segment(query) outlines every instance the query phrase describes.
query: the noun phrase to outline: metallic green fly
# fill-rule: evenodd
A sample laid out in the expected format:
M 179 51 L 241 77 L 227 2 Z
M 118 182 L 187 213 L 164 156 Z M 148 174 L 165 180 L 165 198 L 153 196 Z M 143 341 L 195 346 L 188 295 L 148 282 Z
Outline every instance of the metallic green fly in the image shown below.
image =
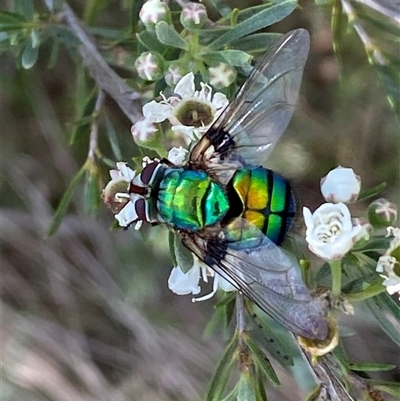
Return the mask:
M 327 335 L 327 324 L 323 313 L 302 281 L 297 262 L 286 255 L 279 246 L 291 225 L 296 209 L 292 190 L 288 182 L 278 174 L 261 166 L 265 159 L 288 125 L 297 102 L 303 71 L 309 48 L 309 36 L 306 30 L 298 29 L 285 35 L 262 57 L 235 97 L 190 152 L 188 163 L 179 167 L 166 160 L 154 161 L 146 165 L 140 175 L 140 182 L 131 182 L 128 192 L 135 200 L 135 215 L 129 223 L 144 221 L 154 224 L 165 224 L 180 234 L 184 245 L 200 259 L 244 294 L 266 312 L 292 332 L 311 339 L 324 339 Z

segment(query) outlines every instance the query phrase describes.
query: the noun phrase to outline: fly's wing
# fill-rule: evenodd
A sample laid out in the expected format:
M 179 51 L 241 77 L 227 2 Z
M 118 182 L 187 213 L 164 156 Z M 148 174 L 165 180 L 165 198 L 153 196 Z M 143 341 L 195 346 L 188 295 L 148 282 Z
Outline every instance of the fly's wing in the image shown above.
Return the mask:
M 237 228 L 241 229 L 243 233 L 251 229 L 251 238 L 238 241 L 230 241 L 227 235 L 220 234 L 217 238 L 215 236 L 210 238 L 208 233 L 199 233 L 183 234 L 183 244 L 216 272 L 224 278 L 268 314 L 291 331 L 305 337 L 315 339 L 324 339 L 327 335 L 327 324 L 323 316 L 323 312 L 314 300 L 302 280 L 297 262 L 292 259 L 259 230 L 244 219 L 237 219 Z
M 288 125 L 297 102 L 303 71 L 309 48 L 309 33 L 303 29 L 297 29 L 286 34 L 259 60 L 248 79 L 247 79 L 234 98 L 221 115 L 199 141 L 191 153 L 190 162 L 195 165 L 208 165 L 208 159 L 217 155 L 221 161 L 227 158 L 235 159 L 248 164 L 261 165 Z M 211 148 L 211 152 L 206 151 Z

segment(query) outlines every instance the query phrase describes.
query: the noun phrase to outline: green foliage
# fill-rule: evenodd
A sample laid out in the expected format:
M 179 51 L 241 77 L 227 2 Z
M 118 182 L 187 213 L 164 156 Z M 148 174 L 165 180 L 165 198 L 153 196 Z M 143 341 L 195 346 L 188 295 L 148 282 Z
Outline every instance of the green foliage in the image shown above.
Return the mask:
M 52 1 L 53 8 L 43 12 L 30 0 L 16 0 L 11 10 L 0 12 L 0 29 L 1 51 L 11 53 L 17 67 L 27 70 L 33 68 L 53 68 L 63 61 L 63 49 L 68 49 L 73 70 L 68 79 L 76 79 L 74 87 L 75 100 L 68 107 L 75 111 L 75 121 L 69 124 L 70 143 L 79 151 L 89 143 L 89 152 L 58 203 L 47 235 L 52 235 L 57 231 L 77 192 L 87 215 L 95 214 L 99 207 L 105 177 L 104 170 L 123 158 L 126 147 L 118 134 L 118 118 L 110 117 L 113 106 L 108 102 L 97 106 L 104 83 L 95 69 L 105 60 L 117 68 L 118 73 L 134 86 L 131 92 L 121 89 L 119 98 L 110 94 L 119 107 L 121 98 L 131 105 L 140 98 L 151 99 L 151 93 L 169 92 L 164 76 L 154 82 L 139 80 L 133 61 L 144 51 L 161 54 L 166 72 L 169 66 L 181 65 L 196 75 L 196 82 L 205 81 L 209 74 L 206 68 L 221 62 L 239 68 L 239 80 L 223 91 L 231 95 L 249 70 L 254 55 L 264 53 L 279 37 L 279 33 L 259 32 L 290 15 L 298 5 L 297 0 L 274 1 L 238 9 L 224 1 L 214 0 L 205 1 L 208 10 L 216 15 L 205 27 L 191 31 L 182 28 L 179 22 L 180 10 L 172 12 L 171 24 L 164 21 L 156 23 L 153 31 L 145 29 L 138 19 L 141 2 L 127 0 L 120 6 L 128 11 L 129 19 L 124 26 L 113 27 L 95 26 L 113 2 L 107 1 L 88 1 L 83 7 L 81 19 L 85 30 L 94 35 L 101 50 L 95 64 L 88 64 L 85 55 L 91 49 L 82 48 L 82 38 L 58 13 L 68 11 L 68 2 Z M 267 387 L 281 384 L 270 358 L 285 367 L 293 365 L 298 354 L 294 346 L 295 342 L 281 334 L 281 329 L 261 312 L 254 315 L 252 306 L 246 305 L 248 320 L 254 319 L 254 324 L 247 322 L 245 330 L 235 330 L 218 362 L 206 397 L 207 401 L 235 400 L 244 401 L 267 401 Z M 365 306 L 386 335 L 396 346 L 400 346 L 397 326 L 392 323 L 400 320 L 399 303 L 387 294 L 382 278 L 376 272 L 377 260 L 387 251 L 389 240 L 380 232 L 374 230 L 370 239 L 360 240 L 344 258 L 332 264 L 322 262 L 316 274 L 310 261 L 304 261 L 305 281 L 317 288 L 329 288 L 332 292 L 328 312 L 335 317 L 346 308 L 346 302 L 358 303 Z M 360 39 L 368 60 L 380 81 L 391 108 L 400 116 L 400 60 L 398 50 L 399 24 L 392 9 L 378 12 L 362 2 L 337 0 L 317 2 L 325 7 L 332 7 L 333 46 L 341 67 L 343 84 L 348 68 L 348 40 L 353 30 Z M 205 336 L 209 337 L 218 333 L 226 337 L 234 323 L 235 293 L 230 293 L 216 305 L 215 314 L 206 327 Z M 353 374 L 360 380 L 370 372 L 391 371 L 396 366 L 384 363 L 352 361 L 340 347 L 332 355 L 344 375 Z M 193 255 L 183 245 L 178 235 L 170 232 L 170 247 L 173 264 L 186 273 L 193 267 Z M 171 131 L 158 132 L 153 142 L 141 146 L 156 156 L 166 156 L 165 145 L 181 141 L 177 138 L 170 142 Z M 365 379 L 372 388 L 394 395 L 399 389 L 396 383 Z M 359 201 L 377 197 L 387 188 L 386 182 L 362 191 Z M 124 88 L 125 81 L 118 74 L 114 86 Z M 320 384 L 309 398 L 317 400 L 321 389 Z M 324 116 L 318 123 L 329 128 L 329 121 Z M 49 54 L 45 64 L 42 59 L 42 54 Z M 94 130 L 100 134 L 100 139 L 93 136 Z M 142 156 L 135 155 L 139 165 Z M 121 110 L 133 122 L 132 116 Z

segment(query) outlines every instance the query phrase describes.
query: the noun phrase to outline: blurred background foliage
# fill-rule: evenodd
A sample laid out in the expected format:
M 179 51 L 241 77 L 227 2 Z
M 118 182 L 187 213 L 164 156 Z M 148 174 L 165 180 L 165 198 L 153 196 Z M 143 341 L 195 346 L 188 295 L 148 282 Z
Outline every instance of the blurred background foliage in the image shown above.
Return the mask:
M 82 63 L 75 36 L 58 25 L 42 1 L 2 0 L 1 10 L 20 14 L 22 30 L 15 15 L 1 14 L 1 90 L 2 150 L 1 225 L 2 249 L 1 272 L 2 298 L 2 399 L 19 401 L 122 400 L 200 400 L 205 394 L 208 382 L 222 348 L 224 334 L 205 339 L 202 331 L 212 315 L 213 302 L 192 304 L 188 298 L 176 296 L 169 291 L 166 284 L 171 265 L 165 228 L 119 231 L 110 231 L 114 216 L 102 206 L 90 217 L 102 181 L 107 181 L 110 161 L 127 160 L 143 155 L 132 140 L 129 121 L 112 99 L 106 99 L 100 126 L 99 147 L 103 159 L 95 171 L 95 196 L 91 196 L 89 205 L 84 195 L 90 192 L 81 179 L 71 193 L 71 204 L 55 236 L 44 238 L 53 216 L 66 190 L 87 158 L 90 127 L 95 98 L 94 85 Z M 268 28 L 267 32 L 284 32 L 303 26 L 312 34 L 311 50 L 304 77 L 301 97 L 293 120 L 270 160 L 271 166 L 293 181 L 302 204 L 315 209 L 323 200 L 318 190 L 320 178 L 337 165 L 352 167 L 361 178 L 364 189 L 386 182 L 385 197 L 399 205 L 399 84 L 399 3 L 395 1 L 305 0 L 287 18 Z M 105 58 L 135 90 L 143 89 L 145 83 L 138 79 L 133 64 L 140 48 L 134 35 L 138 31 L 138 11 L 143 3 L 133 0 L 91 0 L 68 2 L 94 35 Z M 363 315 L 362 309 L 356 309 L 356 315 L 349 323 L 359 334 L 345 338 L 353 356 L 363 361 L 398 363 L 398 357 L 384 333 Z M 277 366 L 282 387 L 267 388 L 271 399 L 300 400 L 310 388 L 300 371 L 288 373 Z M 258 5 L 258 1 L 204 1 L 211 20 L 219 18 L 218 12 Z M 382 378 L 400 381 L 400 371 L 384 372 Z M 364 215 L 366 204 L 358 203 L 352 209 L 353 215 Z M 171 2 L 171 9 L 179 10 L 178 4 Z M 91 171 L 82 170 L 92 180 Z M 63 1 L 54 4 L 61 9 Z

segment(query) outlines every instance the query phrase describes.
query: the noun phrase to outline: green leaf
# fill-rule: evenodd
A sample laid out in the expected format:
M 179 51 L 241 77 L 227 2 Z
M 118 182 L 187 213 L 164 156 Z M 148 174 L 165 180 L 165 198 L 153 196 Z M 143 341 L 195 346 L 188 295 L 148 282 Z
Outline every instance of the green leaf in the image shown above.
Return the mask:
M 281 34 L 271 33 L 257 33 L 255 34 L 249 35 L 236 41 L 232 41 L 232 46 L 236 49 L 244 51 L 247 53 L 263 53 L 277 41 L 281 36 Z
M 400 305 L 395 301 L 387 293 L 383 293 L 376 297 L 375 300 L 379 306 L 390 312 L 393 316 L 396 322 L 400 322 Z
M 159 41 L 164 44 L 175 48 L 179 48 L 185 50 L 189 50 L 189 45 L 187 41 L 180 36 L 178 32 L 172 26 L 167 24 L 165 21 L 160 21 L 162 22 L 157 23 L 155 27 L 156 35 Z
M 346 299 L 351 302 L 354 302 L 363 300 L 374 297 L 385 291 L 385 287 L 382 284 L 382 280 L 379 276 L 374 282 L 367 286 L 364 290 L 357 292 L 353 292 L 349 293 L 346 295 Z
M 29 69 L 33 67 L 36 63 L 38 59 L 38 47 L 34 47 L 34 44 L 32 40 L 32 39 L 31 35 L 28 40 L 22 53 L 21 60 L 21 64 L 24 69 Z
M 35 10 L 33 0 L 13 0 L 15 1 L 14 6 L 14 11 L 19 14 L 23 15 L 25 17 L 29 20 L 33 20 Z
M 270 324 L 267 320 L 265 313 L 258 309 L 256 314 L 252 313 L 246 308 L 253 319 L 255 323 L 261 331 L 262 335 L 267 341 L 267 345 L 265 346 L 272 357 L 279 361 L 282 365 L 287 366 L 293 366 L 294 363 L 292 355 L 291 357 L 292 351 L 288 343 L 286 343 L 284 339 L 281 339 L 282 336 L 277 334 L 270 328 Z
M 263 352 L 255 342 L 253 342 L 251 338 L 247 335 L 243 337 L 245 342 L 249 348 L 251 352 L 251 357 L 254 362 L 260 369 L 265 375 L 267 377 L 276 385 L 280 385 L 280 382 L 270 362 Z
M 253 383 L 248 373 L 243 373 L 241 376 L 239 384 L 239 389 L 237 399 L 237 401 L 256 401 L 256 394 Z
M 206 401 L 220 401 L 225 388 L 234 366 L 236 358 L 234 358 L 237 345 L 237 333 L 236 331 L 231 340 L 227 346 L 216 367 L 216 369 L 212 379 L 210 385 L 206 398 Z
M 144 47 L 150 51 L 156 52 L 162 54 L 164 54 L 167 49 L 167 48 L 164 44 L 160 42 L 154 34 L 148 31 L 142 31 L 141 33 L 136 35 L 136 36 L 138 40 Z
M 297 7 L 297 0 L 285 0 L 268 8 L 240 23 L 235 27 L 215 40 L 209 47 L 215 50 L 220 48 L 225 45 L 256 31 L 271 25 L 281 20 L 287 16 Z
M 373 299 L 368 299 L 365 301 L 371 313 L 373 314 L 383 330 L 394 343 L 400 346 L 400 338 L 398 328 L 394 326 L 393 322 L 388 319 L 385 314 L 385 310 L 381 306 L 376 303 L 376 299 L 380 296 L 385 294 L 381 294 Z
M 232 66 L 240 66 L 238 67 L 249 65 L 252 58 L 250 55 L 240 50 L 224 50 L 220 51 L 216 51 L 207 53 L 201 55 L 202 60 L 206 62 L 206 63 L 210 65 L 220 63 L 224 63 L 228 64 Z
M 400 76 L 398 67 L 390 64 L 390 61 L 386 60 L 386 64 L 381 64 L 374 56 L 374 60 L 372 63 L 376 69 L 382 85 L 386 93 L 389 104 L 396 114 L 399 119 L 400 119 Z M 371 60 L 371 57 L 368 58 Z
M 27 26 L 27 21 L 25 17 L 19 14 L 11 12 L 4 11 L 0 11 L 0 31 L 7 31 L 25 29 Z
M 176 255 L 175 257 L 174 246 L 176 233 L 170 230 L 169 232 L 168 239 L 170 255 L 173 263 L 173 266 L 177 266 Z
M 367 199 L 373 197 L 375 197 L 381 193 L 385 190 L 387 186 L 386 182 L 383 183 L 378 185 L 372 188 L 362 191 L 361 191 L 358 201 Z
M 209 0 L 208 2 L 212 5 L 215 10 L 216 11 L 220 13 L 220 15 L 228 17 L 232 10 L 226 2 L 225 0 Z
M 184 273 L 187 273 L 193 266 L 194 261 L 192 252 L 190 251 L 183 245 L 181 237 L 178 233 L 173 236 L 175 237 L 174 246 L 174 251 L 177 264 L 181 269 Z
M 58 26 L 50 26 L 47 30 L 47 31 L 53 38 L 54 39 L 59 41 L 63 43 L 70 48 L 75 48 L 79 46 L 81 42 L 79 40 L 71 31 L 65 28 Z
M 379 371 L 388 371 L 396 368 L 396 365 L 392 364 L 369 363 L 368 363 L 349 363 L 348 365 L 351 370 L 356 371 L 370 372 Z
M 105 113 L 106 129 L 106 133 L 112 149 L 115 159 L 119 161 L 122 160 L 122 154 L 120 149 L 118 140 L 116 132 L 113 124 L 109 117 Z
M 368 383 L 370 385 L 376 390 L 382 391 L 394 396 L 395 397 L 399 397 L 400 393 L 400 383 L 398 382 L 391 382 L 379 380 L 369 379 L 365 379 Z
M 265 389 L 264 382 L 261 374 L 259 373 L 261 372 L 257 372 L 257 389 L 256 387 L 257 395 L 257 401 L 268 401 L 267 395 Z
M 99 183 L 99 174 L 97 170 L 97 167 L 92 165 L 91 167 L 87 169 L 84 183 L 83 200 L 84 210 L 87 215 L 93 216 L 97 210 L 99 206 L 101 197 L 100 198 L 101 193 L 101 189 Z
M 57 41 L 53 41 L 51 49 L 50 57 L 48 63 L 47 67 L 50 69 L 54 67 L 56 65 L 58 58 L 60 43 Z
M 90 133 L 90 125 L 92 121 L 93 117 L 92 115 L 94 110 L 97 97 L 97 89 L 94 89 L 88 97 L 87 97 L 79 116 L 79 118 L 76 122 L 76 126 L 71 135 L 70 144 L 74 144 L 77 139 L 81 136 Z
M 342 53 L 343 47 L 343 39 L 345 34 L 347 30 L 347 21 L 346 14 L 343 13 L 341 0 L 335 0 L 332 9 L 332 21 L 331 21 L 333 36 L 333 47 L 338 61 L 341 66 Z
M 57 230 L 62 221 L 63 218 L 67 211 L 67 209 L 71 201 L 76 188 L 79 183 L 83 177 L 87 169 L 87 164 L 86 162 L 72 180 L 65 193 L 54 215 L 50 226 L 46 234 L 47 237 L 53 235 Z

